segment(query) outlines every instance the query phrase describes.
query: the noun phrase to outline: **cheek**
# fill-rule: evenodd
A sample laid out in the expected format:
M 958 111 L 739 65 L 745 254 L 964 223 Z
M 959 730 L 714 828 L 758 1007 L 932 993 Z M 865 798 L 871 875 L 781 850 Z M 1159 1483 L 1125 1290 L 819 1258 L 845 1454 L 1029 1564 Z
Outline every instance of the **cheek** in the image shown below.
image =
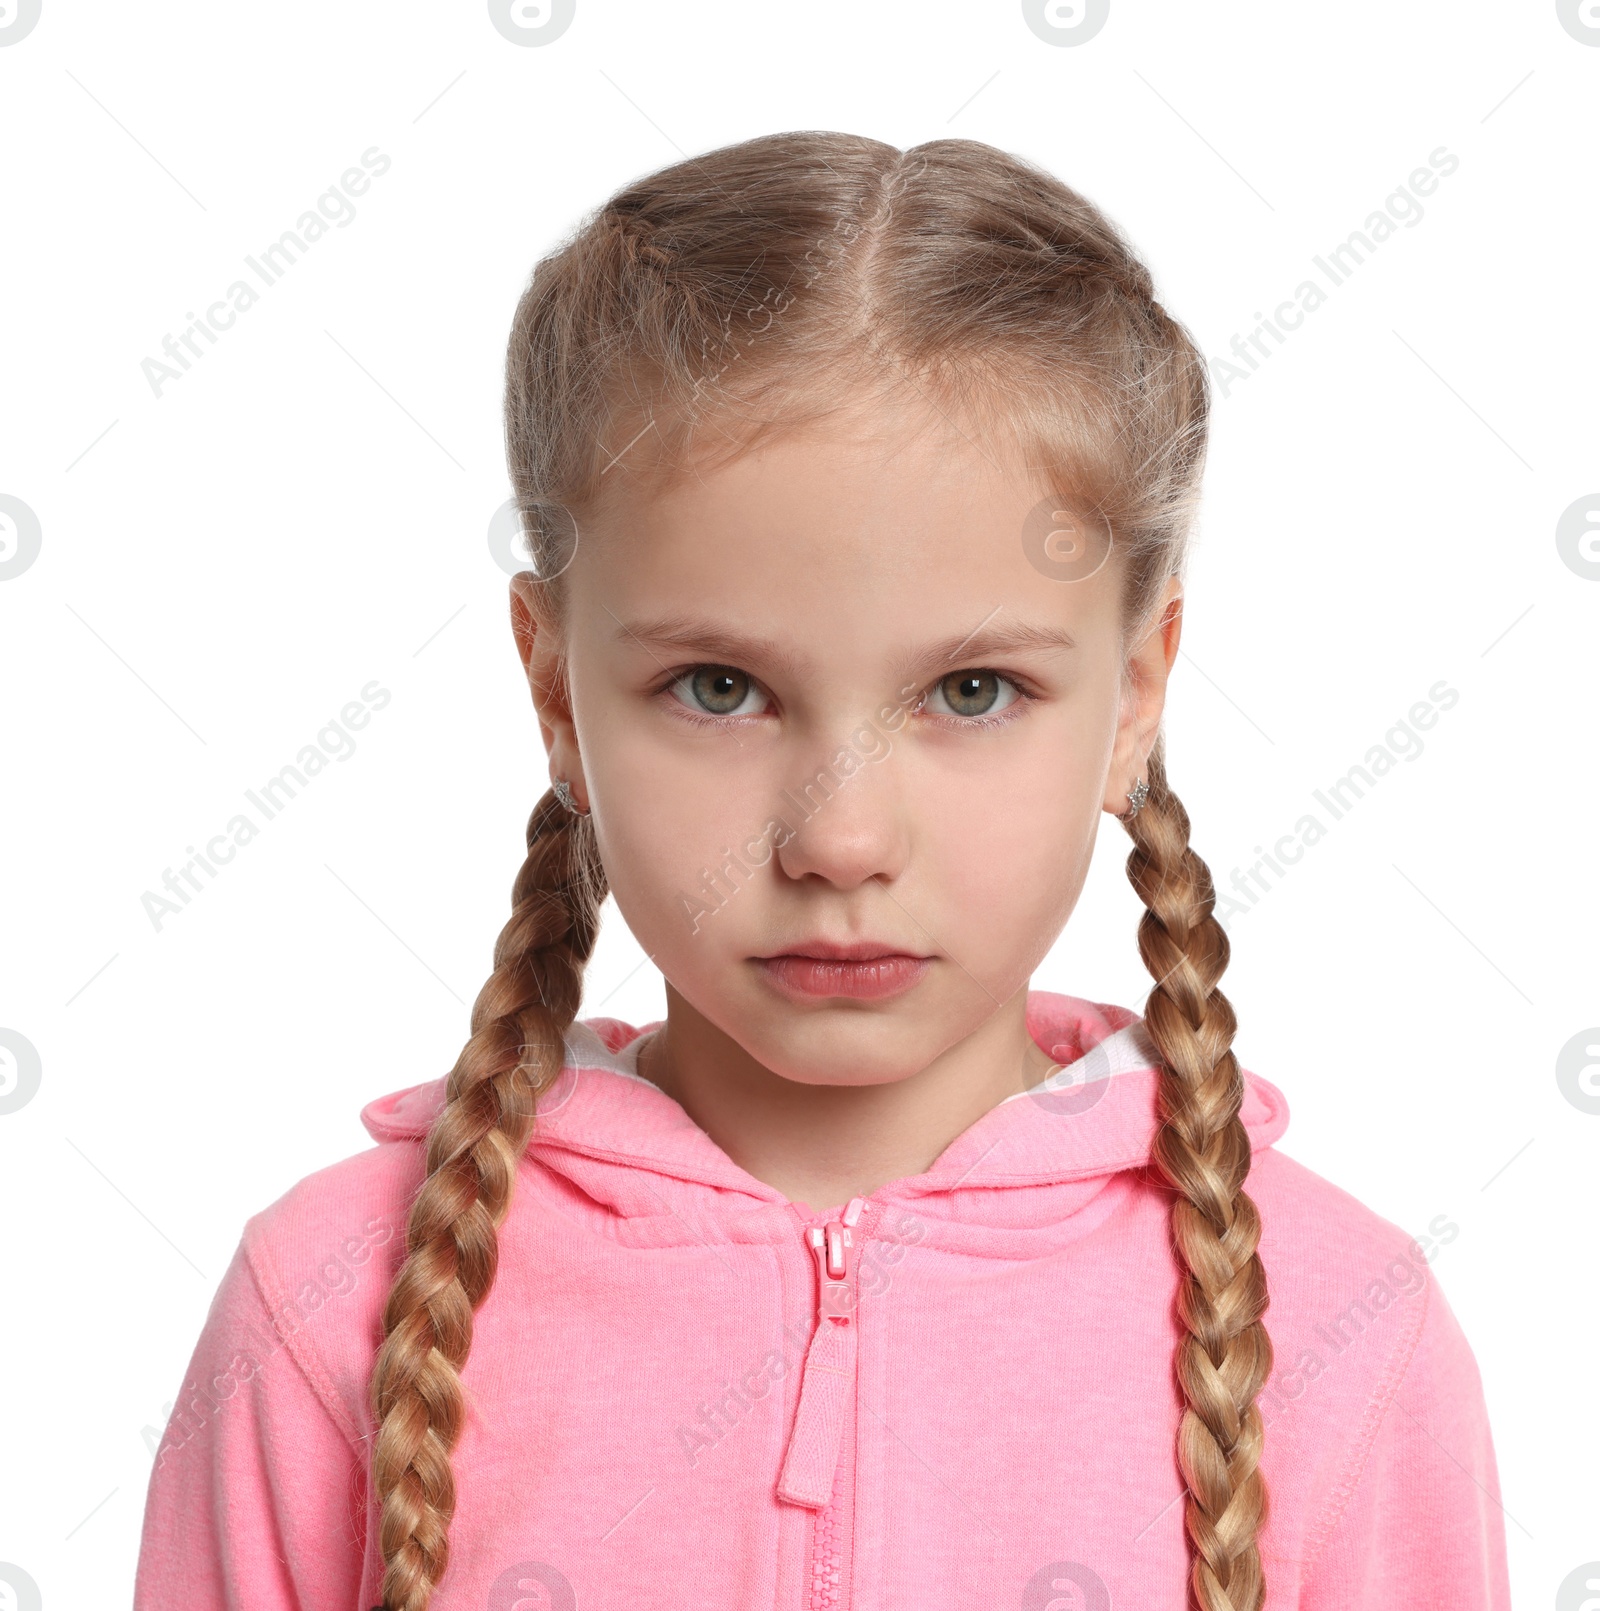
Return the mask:
M 759 878 L 766 870 L 754 864 L 764 848 L 757 842 L 770 815 L 765 800 L 739 787 L 736 768 L 710 768 L 716 786 L 709 786 L 706 756 L 637 740 L 596 747 L 584 764 L 596 799 L 603 803 L 595 822 L 601 852 L 619 908 L 642 945 L 653 953 L 703 937 L 716 927 L 705 921 L 703 908 L 742 890 L 748 879 L 728 852 Z M 708 886 L 706 872 L 718 875 Z
M 948 925 L 970 937 L 962 948 L 977 947 L 988 957 L 1012 959 L 1005 971 L 1033 964 L 1054 943 L 1080 893 L 1088 871 L 1099 822 L 1101 790 L 1098 774 L 1088 767 L 1074 775 L 1051 778 L 1032 769 L 1013 779 L 1002 769 L 984 782 L 982 800 L 974 802 L 971 788 L 953 779 L 950 800 L 927 798 L 923 833 L 931 860 L 927 871 Z
M 1071 699 L 1038 711 L 1013 734 L 987 746 L 980 766 L 928 776 L 917 793 L 921 835 L 938 870 L 930 870 L 944 924 L 966 939 L 949 943 L 967 967 L 992 966 L 995 989 L 1031 972 L 1059 937 L 1084 887 L 1101 823 L 1104 782 L 1116 739 L 1116 679 L 1108 673 L 1086 679 Z

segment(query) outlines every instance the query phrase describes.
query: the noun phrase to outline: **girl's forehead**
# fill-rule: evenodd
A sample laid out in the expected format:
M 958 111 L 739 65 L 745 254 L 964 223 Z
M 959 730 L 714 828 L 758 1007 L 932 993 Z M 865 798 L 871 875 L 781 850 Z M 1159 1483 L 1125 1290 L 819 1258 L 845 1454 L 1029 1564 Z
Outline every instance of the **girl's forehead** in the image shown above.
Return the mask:
M 859 428 L 835 426 L 788 433 L 711 464 L 690 463 L 667 480 L 618 480 L 588 522 L 599 543 L 626 551 L 629 563 L 638 563 L 649 549 L 668 552 L 675 566 L 692 560 L 697 550 L 724 561 L 732 543 L 752 558 L 793 556 L 865 566 L 890 565 L 965 536 L 968 551 L 998 543 L 1016 545 L 1027 514 L 1048 491 L 1044 480 L 989 443 L 938 420 L 927 429 L 890 431 L 863 420 Z
M 864 480 L 902 488 L 911 480 L 959 492 L 963 485 L 976 489 L 993 478 L 1043 488 L 1050 476 L 1028 463 L 1017 432 L 997 413 L 978 414 L 927 392 L 908 380 L 896 391 L 865 383 L 828 406 L 814 402 L 790 424 L 752 404 L 738 416 L 727 410 L 706 415 L 691 427 L 674 417 L 669 425 L 646 412 L 637 431 L 623 423 L 625 447 L 607 465 L 600 507 L 668 504 L 686 506 L 769 494 L 786 481 L 798 481 L 819 493 L 842 478 L 855 488 Z
M 1115 612 L 1117 588 L 1108 535 L 1082 530 L 1076 572 L 1047 556 L 1072 551 L 1068 512 L 1055 509 L 1048 476 L 1030 470 L 1012 442 L 916 401 L 893 408 L 862 404 L 707 462 L 688 461 L 669 477 L 619 476 L 580 528 L 579 554 L 569 579 L 578 613 L 611 623 L 693 623 L 731 635 L 905 645 L 973 631 L 991 616 L 1058 628 Z
M 883 480 L 817 476 L 773 483 L 760 475 L 668 505 L 646 507 L 584 549 L 570 574 L 572 623 L 587 638 L 662 656 L 701 655 L 754 669 L 813 670 L 842 651 L 874 663 L 907 661 L 942 644 L 944 657 L 987 654 L 1058 655 L 1076 644 L 1102 641 L 1116 629 L 1119 577 L 1114 563 L 1069 584 L 1042 569 L 1030 523 L 1039 500 L 1027 484 L 967 488 L 956 497 L 943 482 L 886 474 Z

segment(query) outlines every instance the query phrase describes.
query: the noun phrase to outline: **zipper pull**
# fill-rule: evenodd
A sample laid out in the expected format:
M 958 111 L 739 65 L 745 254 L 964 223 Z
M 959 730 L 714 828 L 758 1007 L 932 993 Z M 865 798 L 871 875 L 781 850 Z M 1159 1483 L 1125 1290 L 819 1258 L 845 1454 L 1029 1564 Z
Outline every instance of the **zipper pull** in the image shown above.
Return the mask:
M 840 1449 L 847 1394 L 855 1373 L 857 1288 L 853 1229 L 866 1205 L 865 1198 L 854 1197 L 839 1219 L 807 1229 L 806 1237 L 818 1267 L 818 1320 L 803 1365 L 801 1395 L 777 1491 L 780 1498 L 815 1509 L 824 1508 L 831 1498 Z

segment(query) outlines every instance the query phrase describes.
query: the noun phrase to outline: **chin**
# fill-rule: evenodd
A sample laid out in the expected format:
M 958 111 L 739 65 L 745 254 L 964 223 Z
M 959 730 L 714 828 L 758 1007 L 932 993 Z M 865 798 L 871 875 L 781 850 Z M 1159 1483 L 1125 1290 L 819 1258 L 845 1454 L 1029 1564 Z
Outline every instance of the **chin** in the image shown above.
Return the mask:
M 778 1006 L 747 1018 L 737 1038 L 751 1056 L 780 1078 L 804 1085 L 858 1087 L 895 1083 L 920 1071 L 944 1048 L 930 1030 L 927 1012 L 919 1013 L 907 1002 L 871 1004 L 828 1002 L 809 1008 Z

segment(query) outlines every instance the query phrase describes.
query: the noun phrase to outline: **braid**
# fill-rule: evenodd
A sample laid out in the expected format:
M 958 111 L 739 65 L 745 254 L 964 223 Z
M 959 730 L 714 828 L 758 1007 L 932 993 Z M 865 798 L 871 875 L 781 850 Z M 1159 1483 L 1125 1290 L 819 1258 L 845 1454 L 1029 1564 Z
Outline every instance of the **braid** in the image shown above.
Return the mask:
M 427 1174 L 409 1213 L 406 1259 L 395 1280 L 384 1313 L 385 1336 L 372 1376 L 372 1400 L 378 1423 L 374 1452 L 374 1483 L 381 1506 L 381 1547 L 385 1564 L 382 1611 L 423 1611 L 448 1562 L 448 1529 L 456 1499 L 450 1456 L 462 1428 L 464 1405 L 459 1373 L 471 1346 L 474 1310 L 491 1289 L 496 1269 L 498 1227 L 509 1207 L 519 1161 L 533 1132 L 537 1096 L 558 1077 L 564 1062 L 564 1036 L 580 1005 L 583 967 L 593 947 L 605 888 L 591 823 L 563 809 L 551 791 L 537 803 L 527 826 L 527 856 L 514 884 L 512 914 L 495 943 L 494 969 L 473 1005 L 470 1037 L 448 1078 L 447 1102 L 427 1136 Z
M 1175 1369 L 1186 1402 L 1178 1435 L 1178 1462 L 1187 1488 L 1186 1527 L 1194 1550 L 1190 1584 L 1200 1611 L 1258 1611 L 1265 1593 L 1257 1536 L 1266 1516 L 1268 1498 L 1259 1468 L 1264 1428 L 1255 1400 L 1272 1366 L 1272 1348 L 1261 1318 L 1269 1301 L 1258 1245 L 1260 1226 L 1257 1208 L 1241 1187 L 1251 1165 L 1251 1146 L 1239 1115 L 1245 1083 L 1230 1045 L 1237 1025 L 1231 1004 L 1215 986 L 1229 959 L 1229 941 L 1213 914 L 1215 890 L 1207 864 L 1189 847 L 1189 816 L 1167 782 L 1160 739 L 1148 765 L 1149 794 L 1143 807 L 1123 820 L 1134 842 L 1126 870 L 1147 908 L 1138 929 L 1141 956 L 1156 982 L 1148 997 L 1144 1020 L 1161 1058 L 1160 1117 L 1151 1161 L 1177 1193 L 1172 1209 L 1172 1235 L 1184 1268 L 1176 1307 L 1187 1333 L 1178 1346 Z

